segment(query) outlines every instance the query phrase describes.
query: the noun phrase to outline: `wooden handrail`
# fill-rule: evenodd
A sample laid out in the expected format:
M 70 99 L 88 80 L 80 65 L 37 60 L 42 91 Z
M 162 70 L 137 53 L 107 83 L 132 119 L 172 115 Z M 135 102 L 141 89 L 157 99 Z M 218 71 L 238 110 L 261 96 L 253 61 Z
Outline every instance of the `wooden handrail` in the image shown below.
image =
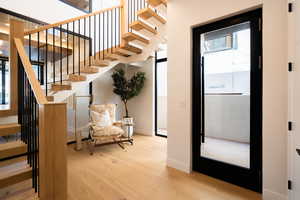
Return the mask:
M 24 31 L 24 36 L 31 34 L 37 33 L 45 30 L 69 23 L 92 16 L 97 15 L 101 13 L 103 13 L 117 8 L 121 8 L 124 6 L 122 5 L 118 5 L 120 6 L 116 6 L 109 8 L 104 9 L 88 14 L 84 15 L 77 17 L 76 17 L 66 20 L 52 24 L 42 26 L 36 29 L 25 32 Z
M 32 66 L 30 61 L 27 55 L 21 39 L 17 38 L 14 39 L 16 47 L 22 63 L 24 67 L 24 70 L 26 74 L 29 81 L 38 104 L 41 105 L 47 104 L 48 102 L 45 95 L 44 94 L 39 82 L 35 76 L 35 73 Z

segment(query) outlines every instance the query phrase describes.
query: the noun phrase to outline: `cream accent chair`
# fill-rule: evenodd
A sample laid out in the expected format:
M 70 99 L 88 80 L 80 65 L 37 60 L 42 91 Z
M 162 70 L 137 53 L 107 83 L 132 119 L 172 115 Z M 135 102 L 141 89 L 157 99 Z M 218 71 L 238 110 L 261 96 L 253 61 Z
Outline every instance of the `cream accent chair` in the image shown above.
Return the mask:
M 121 143 L 120 137 L 124 134 L 124 130 L 122 128 L 122 122 L 120 121 L 116 121 L 116 105 L 114 104 L 104 104 L 102 105 L 91 105 L 90 108 L 90 121 L 89 125 L 90 129 L 89 135 L 90 141 L 90 151 L 91 155 L 92 155 L 94 151 L 94 147 L 97 145 L 110 144 L 117 143 L 120 147 L 124 148 Z

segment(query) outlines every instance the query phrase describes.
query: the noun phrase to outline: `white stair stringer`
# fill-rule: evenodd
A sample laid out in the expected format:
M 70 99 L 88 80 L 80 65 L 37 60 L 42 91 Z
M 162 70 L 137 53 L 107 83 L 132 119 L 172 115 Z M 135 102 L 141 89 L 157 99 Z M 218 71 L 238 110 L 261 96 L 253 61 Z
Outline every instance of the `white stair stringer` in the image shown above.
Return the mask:
M 157 27 L 157 33 L 156 35 L 148 36 L 150 41 L 150 43 L 146 46 L 143 49 L 142 53 L 140 54 L 136 54 L 126 58 L 121 58 L 118 60 L 122 63 L 126 63 L 129 64 L 133 63 L 140 62 L 147 60 L 149 56 L 153 55 L 154 52 L 158 49 L 159 45 L 160 44 L 165 42 L 166 33 L 167 27 L 167 23 L 165 24 L 161 24 L 158 26 Z
M 90 74 L 84 74 L 86 77 L 86 81 L 76 82 L 70 82 L 71 87 L 72 85 L 72 90 L 65 90 L 57 92 L 51 95 L 54 97 L 54 102 L 58 103 L 61 102 L 65 101 L 68 97 L 79 91 L 80 89 L 96 79 L 119 64 L 121 62 L 117 61 L 113 61 L 115 62 L 110 62 L 110 65 L 106 67 L 96 67 L 100 70 L 99 71 L 98 73 Z M 94 66 L 89 66 L 92 67 Z

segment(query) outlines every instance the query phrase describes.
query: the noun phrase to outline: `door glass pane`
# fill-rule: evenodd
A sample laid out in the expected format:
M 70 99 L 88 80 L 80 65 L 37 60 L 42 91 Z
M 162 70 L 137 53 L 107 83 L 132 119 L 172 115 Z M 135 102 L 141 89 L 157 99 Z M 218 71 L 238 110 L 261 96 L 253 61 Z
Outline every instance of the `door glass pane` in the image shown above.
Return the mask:
M 157 65 L 157 134 L 160 135 L 167 136 L 167 62 L 158 62 Z
M 204 65 L 204 100 L 203 104 L 204 110 L 204 121 L 202 125 L 204 132 L 204 143 L 201 144 L 201 156 L 223 162 L 248 168 L 250 167 L 250 65 L 250 23 L 247 22 L 215 31 L 201 34 L 201 49 Z

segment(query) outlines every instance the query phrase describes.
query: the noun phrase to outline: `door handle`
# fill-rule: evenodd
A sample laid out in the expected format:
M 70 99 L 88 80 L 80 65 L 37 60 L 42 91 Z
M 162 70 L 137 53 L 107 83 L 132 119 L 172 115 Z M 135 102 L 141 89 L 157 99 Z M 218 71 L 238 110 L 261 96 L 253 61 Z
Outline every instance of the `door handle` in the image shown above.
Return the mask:
M 296 151 L 300 157 L 300 149 L 296 149 Z

